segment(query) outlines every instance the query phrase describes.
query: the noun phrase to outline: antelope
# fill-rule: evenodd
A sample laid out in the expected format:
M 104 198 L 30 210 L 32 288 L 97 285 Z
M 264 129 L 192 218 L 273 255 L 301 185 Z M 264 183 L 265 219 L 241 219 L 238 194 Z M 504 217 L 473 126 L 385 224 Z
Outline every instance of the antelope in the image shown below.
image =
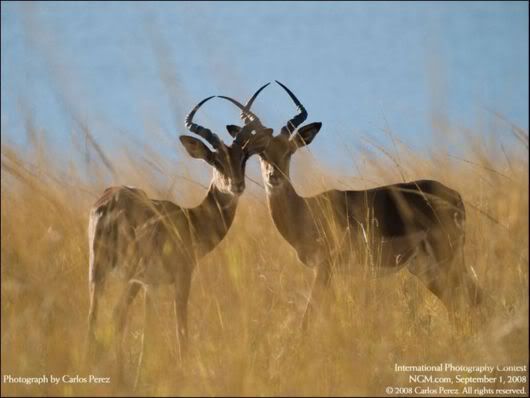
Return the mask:
M 464 205 L 460 194 L 437 181 L 421 180 L 382 186 L 366 190 L 330 190 L 311 197 L 303 197 L 298 194 L 291 183 L 289 172 L 291 157 L 298 149 L 310 144 L 321 129 L 322 123 L 318 122 L 302 125 L 307 117 L 307 111 L 298 99 L 285 85 L 276 81 L 287 93 L 297 107 L 298 113 L 283 126 L 278 135 L 272 136 L 272 130 L 261 125 L 256 130 L 271 135 L 271 140 L 267 148 L 259 154 L 262 175 L 264 182 L 269 210 L 273 221 L 279 233 L 295 250 L 298 258 L 304 265 L 317 269 L 311 293 L 302 321 L 303 329 L 307 328 L 311 312 L 321 301 L 335 271 L 340 270 L 340 264 L 361 262 L 363 254 L 377 275 L 399 270 L 405 267 L 423 282 L 428 289 L 443 302 L 452 318 L 457 309 L 457 292 L 463 290 L 463 297 L 475 307 L 482 301 L 482 295 L 474 269 L 464 263 L 465 220 L 466 216 Z M 244 106 L 230 97 L 223 97 L 241 108 L 241 117 L 247 124 L 253 121 L 246 116 L 258 95 L 268 84 L 259 89 Z M 240 131 L 240 127 L 232 126 L 233 132 Z
M 101 347 L 96 338 L 95 329 L 99 303 L 105 281 L 111 272 L 116 273 L 123 286 L 120 299 L 113 312 L 116 358 L 121 370 L 122 354 L 121 347 L 128 308 L 142 286 L 145 290 L 146 312 L 145 331 L 149 327 L 147 318 L 153 309 L 152 290 L 162 285 L 173 285 L 179 350 L 184 351 L 187 345 L 187 305 L 193 271 L 198 261 L 217 246 L 226 235 L 235 217 L 238 199 L 245 189 L 245 166 L 249 157 L 264 150 L 271 137 L 262 133 L 252 134 L 258 118 L 250 112 L 247 116 L 256 121 L 248 123 L 235 134 L 230 145 L 225 144 L 216 134 L 192 121 L 198 109 L 213 97 L 208 97 L 197 104 L 184 120 L 187 129 L 210 144 L 214 150 L 210 150 L 204 142 L 192 136 L 180 135 L 180 141 L 191 157 L 204 160 L 213 168 L 213 175 L 207 194 L 200 204 L 193 208 L 183 208 L 170 201 L 152 199 L 142 190 L 127 186 L 109 187 L 90 209 L 88 234 L 89 238 L 89 278 L 90 306 L 88 320 L 88 348 L 89 358 L 98 358 Z M 144 340 L 144 354 L 146 345 Z

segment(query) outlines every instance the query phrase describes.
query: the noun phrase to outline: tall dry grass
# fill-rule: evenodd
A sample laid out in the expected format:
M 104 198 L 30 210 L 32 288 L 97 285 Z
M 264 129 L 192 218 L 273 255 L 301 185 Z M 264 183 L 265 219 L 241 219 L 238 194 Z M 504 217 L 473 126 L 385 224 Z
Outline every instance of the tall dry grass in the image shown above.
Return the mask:
M 384 395 L 384 386 L 407 386 L 407 374 L 394 372 L 394 364 L 528 364 L 528 133 L 516 128 L 514 146 L 506 150 L 494 136 L 487 142 L 484 135 L 458 131 L 464 144 L 457 158 L 441 148 L 423 156 L 396 140 L 390 149 L 372 147 L 374 155 L 353 159 L 350 171 L 319 171 L 318 162 L 306 153 L 293 158 L 293 181 L 299 192 L 310 194 L 331 186 L 347 189 L 361 189 L 405 179 L 433 178 L 461 192 L 468 210 L 466 260 L 474 266 L 481 284 L 497 305 L 489 321 L 475 333 L 458 333 L 450 325 L 445 308 L 407 270 L 381 279 L 365 279 L 361 273 L 340 276 L 340 283 L 335 283 L 336 299 L 328 305 L 328 314 L 316 320 L 308 334 L 301 334 L 300 324 L 314 274 L 297 261 L 294 252 L 275 229 L 266 207 L 264 191 L 251 182 L 240 202 L 235 222 L 225 239 L 195 270 L 189 306 L 190 352 L 184 364 L 179 360 L 174 338 L 175 320 L 171 305 L 171 291 L 163 292 L 160 299 L 158 349 L 167 354 L 161 358 L 149 382 L 141 386 L 136 394 L 175 395 Z M 94 159 L 85 170 L 74 163 L 64 164 L 35 131 L 28 131 L 31 144 L 26 152 L 6 145 L 2 146 L 1 271 L 2 375 L 20 376 L 61 375 L 84 376 L 83 360 L 88 308 L 88 264 L 87 219 L 90 206 L 109 182 L 140 186 L 155 198 L 175 198 L 188 207 L 198 203 L 205 190 L 183 176 L 181 167 L 158 161 L 155 153 L 139 150 L 112 162 L 114 178 L 103 161 Z M 116 390 L 116 386 L 87 384 L 32 385 L 2 384 L 2 395 L 86 395 L 133 394 L 129 389 Z M 126 340 L 128 376 L 132 378 L 142 338 L 143 296 L 139 295 L 132 308 Z M 115 295 L 110 287 L 107 299 L 111 305 Z

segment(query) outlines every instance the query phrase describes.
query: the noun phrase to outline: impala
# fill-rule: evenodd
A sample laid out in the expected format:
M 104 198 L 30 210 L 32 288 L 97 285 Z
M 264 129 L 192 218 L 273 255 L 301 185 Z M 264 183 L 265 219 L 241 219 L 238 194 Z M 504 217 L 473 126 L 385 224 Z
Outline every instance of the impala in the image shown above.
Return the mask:
M 185 126 L 193 133 L 207 141 L 215 151 L 210 150 L 200 139 L 185 135 L 180 136 L 180 140 L 191 157 L 206 161 L 213 169 L 213 175 L 207 195 L 196 208 L 183 208 L 169 201 L 150 199 L 142 190 L 124 186 L 107 188 L 90 211 L 89 228 L 89 279 L 90 303 L 88 333 L 88 354 L 93 358 L 101 347 L 96 338 L 95 328 L 99 304 L 105 281 L 111 272 L 118 275 L 124 287 L 113 314 L 116 356 L 121 369 L 123 335 L 128 308 L 142 286 L 145 288 L 146 312 L 145 331 L 150 327 L 148 317 L 153 311 L 152 290 L 161 285 L 170 284 L 174 286 L 174 300 L 177 322 L 177 333 L 180 349 L 185 349 L 187 337 L 187 305 L 192 274 L 197 261 L 215 248 L 227 233 L 234 219 L 239 196 L 243 193 L 245 186 L 245 167 L 248 157 L 263 151 L 270 139 L 269 135 L 261 133 L 251 134 L 258 120 L 252 113 L 245 115 L 254 120 L 237 131 L 231 145 L 227 145 L 214 133 L 192 121 L 196 111 L 213 96 L 198 103 L 185 119 Z
M 465 208 L 460 194 L 437 181 L 421 180 L 384 186 L 362 191 L 351 191 L 330 190 L 311 197 L 301 197 L 294 189 L 289 176 L 290 161 L 292 156 L 298 149 L 311 143 L 321 128 L 321 123 L 311 123 L 300 127 L 307 117 L 307 111 L 293 93 L 281 83 L 277 81 L 290 97 L 298 108 L 298 113 L 281 128 L 280 133 L 272 138 L 267 148 L 259 155 L 270 213 L 277 229 L 282 236 L 295 250 L 300 261 L 307 266 L 316 268 L 316 275 L 303 320 L 303 327 L 307 327 L 311 309 L 319 304 L 334 272 L 344 264 L 369 264 L 369 270 L 379 273 L 398 270 L 405 267 L 425 284 L 427 288 L 443 302 L 452 318 L 459 306 L 457 297 L 463 297 L 474 305 L 479 305 L 482 296 L 473 268 L 464 264 Z M 248 117 L 248 112 L 257 96 L 268 84 L 259 89 L 244 106 L 229 97 L 222 97 L 234 103 L 242 110 L 241 117 L 248 123 L 256 123 Z M 261 125 L 256 130 L 272 135 L 272 130 Z M 240 127 L 232 126 L 234 132 L 239 131 Z M 456 294 L 463 290 L 463 295 Z

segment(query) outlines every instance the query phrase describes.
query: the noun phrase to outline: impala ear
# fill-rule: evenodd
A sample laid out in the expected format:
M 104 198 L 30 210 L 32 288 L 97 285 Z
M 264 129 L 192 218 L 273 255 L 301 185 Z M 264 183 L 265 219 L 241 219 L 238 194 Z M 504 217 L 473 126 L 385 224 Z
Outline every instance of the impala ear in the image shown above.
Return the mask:
M 203 142 L 196 138 L 189 136 L 185 135 L 181 135 L 179 138 L 181 142 L 191 157 L 204 160 L 208 163 L 212 165 L 214 164 L 214 154 Z
M 317 134 L 322 126 L 322 122 L 315 122 L 301 127 L 290 139 L 290 142 L 294 145 L 294 149 L 296 149 L 310 144 Z
M 231 136 L 235 138 L 239 132 L 240 132 L 242 128 L 236 125 L 227 125 L 226 128 L 228 132 Z

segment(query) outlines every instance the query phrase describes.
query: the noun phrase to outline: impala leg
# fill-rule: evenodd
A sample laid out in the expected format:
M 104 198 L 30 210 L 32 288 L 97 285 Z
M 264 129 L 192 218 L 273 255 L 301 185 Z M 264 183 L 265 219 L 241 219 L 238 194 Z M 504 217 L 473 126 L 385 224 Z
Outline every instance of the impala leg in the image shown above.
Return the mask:
M 123 352 L 123 346 L 124 334 L 129 306 L 133 301 L 142 286 L 138 283 L 134 282 L 128 282 L 120 299 L 114 311 L 115 333 L 115 342 L 114 340 L 118 377 L 118 381 L 120 384 L 124 383 L 124 370 L 125 366 Z
M 452 307 L 448 305 L 447 295 L 443 286 L 446 284 L 442 282 L 442 275 L 436 270 L 427 270 L 423 267 L 409 267 L 409 271 L 417 277 L 444 305 L 450 312 Z
M 86 359 L 87 365 L 99 362 L 102 350 L 100 344 L 97 340 L 96 335 L 97 316 L 99 311 L 99 302 L 103 287 L 103 281 L 98 281 L 92 280 L 89 285 L 90 303 L 88 318 L 88 327 L 87 340 Z
M 444 240 L 439 237 L 437 240 L 432 238 L 431 243 L 427 241 L 423 243 L 423 248 L 427 258 L 416 260 L 425 264 L 409 267 L 409 271 L 419 278 L 431 292 L 439 298 L 447 309 L 450 318 L 453 324 L 460 328 L 463 309 L 469 310 L 469 305 L 475 307 L 480 304 L 482 295 L 480 288 L 476 282 L 475 277 L 470 269 L 466 266 L 464 257 L 463 246 L 460 241 L 452 246 L 447 244 L 443 244 Z
M 325 264 L 317 268 L 317 273 L 314 281 L 312 290 L 310 298 L 307 304 L 302 323 L 302 327 L 305 332 L 308 329 L 311 318 L 315 315 L 312 315 L 316 312 L 320 312 L 323 303 L 323 299 L 328 288 L 331 280 L 331 272 L 330 268 L 328 264 Z
M 155 336 L 153 336 L 154 328 L 159 327 L 156 324 L 155 292 L 153 291 L 154 287 L 150 286 L 145 286 L 144 291 L 145 296 L 144 299 L 144 327 L 142 341 L 142 349 L 138 363 L 137 376 L 135 384 L 135 390 L 141 382 L 145 383 L 148 378 L 148 374 L 151 369 L 153 359 L 152 350 Z
M 480 306 L 483 302 L 484 295 L 481 288 L 478 283 L 478 279 L 473 268 L 466 264 L 464 254 L 463 248 L 461 248 L 458 258 L 458 264 L 456 264 L 457 269 L 454 271 L 459 273 L 459 283 L 463 288 L 465 297 L 471 306 L 474 307 Z
M 188 342 L 187 319 L 187 308 L 190 289 L 192 272 L 187 270 L 181 274 L 175 284 L 175 307 L 177 322 L 177 328 L 178 350 L 181 360 L 186 356 Z
M 413 260 L 412 264 L 407 268 L 410 272 L 423 282 L 426 287 L 445 305 L 450 313 L 453 310 L 448 289 L 449 284 L 447 278 L 449 276 L 448 269 L 448 263 L 452 263 L 452 258 L 444 261 L 442 256 L 436 245 L 432 245 L 428 240 L 424 240 L 421 245 L 423 255 Z
M 450 284 L 454 286 L 451 292 L 451 298 L 456 302 L 455 309 L 456 315 L 460 318 L 458 322 L 462 324 L 467 322 L 472 329 L 478 324 L 484 323 L 488 317 L 487 312 L 490 308 L 486 308 L 489 303 L 484 299 L 484 295 L 481 288 L 478 283 L 478 279 L 472 267 L 465 263 L 463 248 L 458 255 L 453 259 L 453 263 L 448 271 L 451 275 L 448 279 Z

